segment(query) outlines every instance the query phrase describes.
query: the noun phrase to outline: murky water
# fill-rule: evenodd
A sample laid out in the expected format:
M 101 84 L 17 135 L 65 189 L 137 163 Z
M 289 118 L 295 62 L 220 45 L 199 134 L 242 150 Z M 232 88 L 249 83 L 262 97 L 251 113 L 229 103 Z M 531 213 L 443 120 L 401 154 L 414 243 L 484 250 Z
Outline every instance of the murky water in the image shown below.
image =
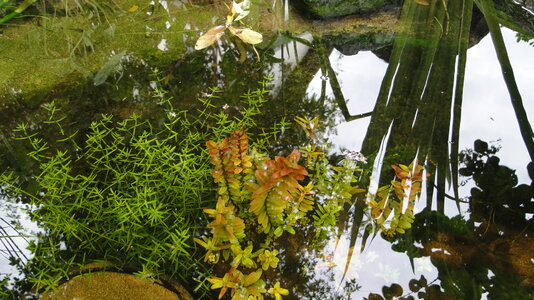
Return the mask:
M 330 232 L 318 234 L 320 228 L 312 228 L 312 210 L 308 224 L 297 227 L 297 234 L 285 233 L 276 244 L 280 260 L 277 267 L 263 273 L 269 287 L 278 282 L 290 292 L 284 299 L 525 299 L 534 294 L 534 244 L 532 223 L 534 214 L 534 138 L 529 120 L 534 119 L 534 93 L 530 87 L 534 79 L 534 48 L 525 41 L 517 42 L 517 33 L 504 25 L 528 34 L 534 29 L 499 18 L 503 28 L 485 27 L 481 11 L 470 12 L 468 1 L 448 4 L 445 8 L 436 1 L 418 1 L 381 11 L 366 19 L 334 19 L 312 23 L 292 9 L 287 21 L 283 4 L 254 3 L 250 18 L 242 21 L 265 35 L 256 51 L 228 33 L 210 48 L 197 51 L 192 49 L 200 33 L 225 22 L 226 8 L 219 4 L 158 1 L 143 6 L 129 1 L 117 1 L 117 6 L 98 23 L 91 14 L 80 14 L 87 21 L 72 29 L 68 18 L 37 21 L 30 19 L 6 23 L 0 63 L 5 63 L 0 107 L 2 147 L 0 157 L 2 171 L 13 171 L 26 194 L 16 197 L 4 181 L 0 204 L 17 202 L 24 207 L 32 197 L 47 197 L 33 182 L 43 169 L 25 155 L 29 148 L 12 131 L 22 122 L 45 139 L 57 140 L 59 133 L 44 106 L 52 102 L 61 109 L 66 132 L 90 133 L 89 127 L 105 113 L 120 121 L 135 115 L 149 122 L 152 131 L 165 130 L 168 119 L 179 118 L 169 106 L 196 116 L 204 101 L 214 95 L 211 109 L 235 118 L 244 107 L 242 95 L 261 86 L 267 76 L 268 93 L 250 133 L 258 135 L 283 119 L 289 123 L 265 150 L 271 155 L 286 155 L 310 141 L 294 121 L 295 117 L 320 118 L 319 142 L 331 141 L 330 160 L 334 163 L 350 152 L 360 152 L 368 159 L 358 185 L 374 190 L 395 178 L 390 165 L 406 164 L 418 157 L 429 175 L 414 211 L 415 221 L 405 233 L 387 237 L 379 231 L 371 235 L 368 228 L 379 228 L 366 205 L 367 199 L 355 196 L 338 216 Z M 121 261 L 119 249 L 98 250 L 87 248 L 90 243 L 54 244 L 53 239 L 66 236 L 48 218 L 32 255 L 28 250 L 12 264 L 21 267 L 29 278 L 46 269 L 40 261 L 33 266 L 31 256 L 55 258 L 54 267 L 108 258 Z M 37 241 L 33 223 L 24 220 L 20 233 L 6 225 L 0 225 L 1 276 L 19 273 L 8 259 L 28 244 L 15 234 Z M 208 269 L 201 263 L 185 272 L 159 265 L 161 269 L 172 273 L 197 297 L 218 297 L 195 289 L 202 280 L 209 289 L 210 284 L 200 275 Z M 7 208 L 0 216 L 6 222 L 26 217 L 19 209 L 11 216 Z M 15 55 L 14 47 L 44 47 L 37 59 L 35 49 Z M 208 183 L 193 186 L 203 198 L 210 194 Z M 195 208 L 201 218 L 201 208 L 216 205 L 213 196 Z M 135 270 L 140 276 L 151 277 L 151 271 L 128 266 L 126 273 Z M 51 142 L 49 152 L 77 147 Z M 227 268 L 221 264 L 213 268 L 213 275 L 223 277 Z M 19 281 L 18 292 L 31 290 L 31 281 Z M 46 204 L 27 206 L 46 215 Z M 193 238 L 207 233 L 192 225 Z M 65 30 L 79 33 L 61 39 L 57 36 Z M 204 256 L 202 248 L 189 251 L 199 257 Z M 128 264 L 144 263 L 125 255 Z M 59 282 L 73 276 L 65 270 Z M 151 244 L 137 245 L 151 253 Z M 490 14 L 485 0 L 478 3 Z M 36 68 L 26 65 L 31 56 Z M 533 17 L 527 9 L 521 14 Z

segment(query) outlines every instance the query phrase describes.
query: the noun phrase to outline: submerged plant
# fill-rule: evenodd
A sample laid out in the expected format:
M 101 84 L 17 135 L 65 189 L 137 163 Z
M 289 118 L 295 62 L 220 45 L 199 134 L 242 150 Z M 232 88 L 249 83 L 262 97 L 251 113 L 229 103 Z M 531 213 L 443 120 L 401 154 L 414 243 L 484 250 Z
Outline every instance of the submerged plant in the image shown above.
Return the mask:
M 30 178 L 32 190 L 24 186 L 24 178 L 17 178 L 14 172 L 6 172 L 0 175 L 0 184 L 15 198 L 23 198 L 31 204 L 30 213 L 44 231 L 31 245 L 34 256 L 24 270 L 29 282 L 39 291 L 56 287 L 60 281 L 76 274 L 68 273 L 76 266 L 95 260 L 115 261 L 119 267 L 128 264 L 143 270 L 140 274 L 156 277 L 162 273 L 178 276 L 186 283 L 191 283 L 194 275 L 203 272 L 203 266 L 195 252 L 192 236 L 198 236 L 206 224 L 199 208 L 213 204 L 209 186 L 210 176 L 209 156 L 200 146 L 205 140 L 214 139 L 233 131 L 236 127 L 250 128 L 267 91 L 261 88 L 244 95 L 242 111 L 230 119 L 223 113 L 214 114 L 212 100 L 218 94 L 202 99 L 198 115 L 190 116 L 187 112 L 174 109 L 167 98 L 161 100 L 161 105 L 168 108 L 161 129 L 156 128 L 153 122 L 135 115 L 122 121 L 110 115 L 103 115 L 86 129 L 84 135 L 65 126 L 66 119 L 53 103 L 46 106 L 51 117 L 36 128 L 21 123 L 16 133 L 21 143 L 31 147 L 27 154 L 40 170 Z M 208 225 L 216 233 L 214 239 L 203 239 L 200 244 L 211 251 L 207 258 L 216 262 L 215 254 L 225 248 L 219 244 L 243 238 L 244 224 L 234 212 L 232 206 L 220 202 L 215 209 L 205 211 L 214 218 Z M 45 126 L 55 127 L 57 140 L 43 140 L 37 130 Z M 245 247 L 239 264 L 248 265 L 248 255 Z M 260 138 L 267 144 L 268 136 Z
M 414 212 L 415 202 L 419 197 L 424 176 L 428 176 L 430 174 L 424 174 L 424 167 L 418 164 L 418 160 L 414 160 L 409 166 L 402 165 L 392 165 L 398 180 L 391 180 L 391 186 L 384 186 L 379 189 L 374 199 L 369 200 L 368 204 L 371 208 L 371 214 L 386 236 L 393 236 L 397 233 L 405 233 L 405 230 L 409 229 L 414 220 Z M 386 222 L 391 215 L 388 227 Z
M 221 255 L 230 268 L 222 278 L 214 277 L 208 279 L 212 284 L 212 289 L 220 289 L 219 298 L 223 297 L 230 288 L 232 299 L 262 299 L 265 292 L 265 281 L 261 279 L 262 272 L 278 266 L 277 249 L 271 249 L 273 240 L 281 236 L 284 232 L 295 233 L 293 226 L 312 208 L 313 200 L 310 196 L 312 185 L 302 186 L 299 182 L 305 179 L 308 174 L 305 168 L 299 164 L 300 152 L 295 150 L 286 157 L 279 156 L 272 160 L 249 148 L 248 134 L 242 130 L 235 130 L 232 135 L 217 142 L 211 140 L 206 143 L 213 168 L 212 176 L 217 184 L 218 201 L 215 209 L 205 209 L 203 210 L 215 220 L 206 226 L 211 229 L 212 238 L 194 239 L 207 250 L 205 261 L 218 262 Z M 269 290 L 277 299 L 288 292 L 277 283 Z M 262 243 L 249 242 L 245 245 L 245 238 L 250 241 L 252 236 L 263 234 Z
M 265 281 L 270 283 L 269 293 L 277 299 L 290 293 L 278 283 L 262 278 L 262 272 L 277 268 L 280 260 L 276 240 L 285 234 L 294 234 L 312 219 L 316 235 L 324 242 L 326 238 L 324 234 L 336 233 L 336 237 L 344 231 L 338 227 L 341 212 L 349 209 L 357 195 L 366 195 L 367 191 L 357 186 L 357 179 L 361 171 L 357 164 L 365 159 L 360 156 L 349 155 L 338 166 L 331 164 L 327 157 L 327 148 L 313 143 L 299 150 L 293 150 L 288 156 L 277 156 L 273 160 L 255 150 L 254 143 L 250 144 L 247 134 L 244 130 L 236 130 L 229 137 L 216 141 L 211 140 L 206 143 L 213 168 L 212 175 L 217 186 L 218 200 L 216 208 L 203 210 L 215 220 L 208 225 L 212 236 L 194 240 L 206 249 L 205 261 L 216 263 L 223 269 L 227 270 L 223 277 L 211 277 L 212 289 L 220 289 L 219 298 L 223 297 L 229 290 L 233 299 L 262 299 L 267 290 Z M 403 181 L 394 185 L 398 194 L 404 191 L 399 189 L 411 186 L 410 195 L 417 194 L 418 182 L 416 177 L 398 173 Z M 318 127 L 318 118 L 311 119 L 297 118 L 298 122 L 312 139 L 316 138 L 315 131 Z M 401 218 L 401 224 L 393 229 L 400 233 L 402 228 L 407 228 L 404 223 L 404 217 L 410 217 L 411 205 L 406 213 L 395 209 L 395 217 Z M 380 226 L 385 233 L 389 232 L 385 226 Z M 404 170 L 405 166 L 400 166 L 398 170 Z M 394 205 L 392 199 L 389 205 Z M 381 225 L 386 223 L 381 219 Z

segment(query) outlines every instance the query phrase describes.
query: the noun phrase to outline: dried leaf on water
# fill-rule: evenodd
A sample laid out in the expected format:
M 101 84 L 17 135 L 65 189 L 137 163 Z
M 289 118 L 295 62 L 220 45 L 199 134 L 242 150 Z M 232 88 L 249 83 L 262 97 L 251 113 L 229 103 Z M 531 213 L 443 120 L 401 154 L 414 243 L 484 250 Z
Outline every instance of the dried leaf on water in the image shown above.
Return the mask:
M 216 42 L 223 34 L 226 28 L 226 26 L 220 25 L 212 28 L 198 39 L 195 45 L 195 50 L 200 50 L 210 46 Z
M 263 35 L 259 33 L 247 28 L 238 28 L 230 26 L 229 28 L 232 33 L 233 34 L 237 36 L 244 42 L 250 44 L 258 44 L 262 42 L 263 40 Z

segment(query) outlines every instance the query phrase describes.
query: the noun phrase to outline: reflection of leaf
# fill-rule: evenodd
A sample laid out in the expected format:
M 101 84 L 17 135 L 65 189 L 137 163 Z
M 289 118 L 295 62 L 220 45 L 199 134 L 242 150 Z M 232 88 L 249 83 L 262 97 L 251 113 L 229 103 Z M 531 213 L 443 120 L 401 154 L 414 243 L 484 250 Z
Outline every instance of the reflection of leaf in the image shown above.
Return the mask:
M 247 28 L 236 28 L 231 26 L 229 28 L 232 33 L 233 34 L 237 36 L 244 42 L 250 44 L 257 44 L 262 42 L 263 40 L 263 36 L 259 33 Z
M 123 51 L 111 57 L 97 73 L 94 77 L 93 81 L 95 86 L 97 86 L 103 84 L 106 80 L 117 68 L 119 66 L 122 59 L 126 53 L 126 51 Z
M 222 36 L 226 27 L 222 25 L 221 25 L 214 27 L 207 32 L 198 39 L 195 45 L 195 50 L 200 50 L 212 45 L 214 43 Z

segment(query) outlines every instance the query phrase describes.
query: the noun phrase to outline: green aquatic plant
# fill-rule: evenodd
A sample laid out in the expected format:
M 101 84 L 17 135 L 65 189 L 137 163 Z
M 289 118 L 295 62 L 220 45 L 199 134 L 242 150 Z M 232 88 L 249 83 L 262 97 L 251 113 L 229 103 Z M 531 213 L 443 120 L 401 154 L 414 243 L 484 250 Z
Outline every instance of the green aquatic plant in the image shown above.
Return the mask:
M 421 192 L 421 187 L 424 177 L 430 175 L 424 173 L 424 167 L 418 164 L 418 160 L 414 160 L 409 166 L 403 165 L 392 165 L 398 180 L 392 180 L 390 186 L 384 186 L 378 189 L 376 196 L 369 201 L 369 205 L 371 208 L 371 214 L 385 235 L 392 237 L 397 233 L 402 233 L 411 228 L 411 225 L 414 221 L 414 211 L 415 203 Z M 392 212 L 393 214 L 387 228 L 386 221 L 390 216 Z
M 53 8 L 56 13 L 59 11 L 63 11 L 66 17 L 74 13 L 74 12 L 83 14 L 91 18 L 94 14 L 98 19 L 100 14 L 106 15 L 107 11 L 115 9 L 117 6 L 115 1 L 89 0 L 57 1 L 47 0 L 37 4 L 37 0 L 0 0 L 0 12 L 5 14 L 0 20 L 0 25 L 4 24 L 14 18 L 18 18 L 24 16 L 23 14 L 32 6 L 43 6 L 42 10 L 44 11 L 47 5 Z
M 212 176 L 217 184 L 218 202 L 215 209 L 203 209 L 215 220 L 208 225 L 212 236 L 194 240 L 206 249 L 205 260 L 218 264 L 220 268 L 229 270 L 221 277 L 213 277 L 209 280 L 212 284 L 212 289 L 221 289 L 218 297 L 223 297 L 229 289 L 233 299 L 245 299 L 251 295 L 261 299 L 256 292 L 265 293 L 265 282 L 257 280 L 259 286 L 254 286 L 253 293 L 248 291 L 248 285 L 244 281 L 255 273 L 260 279 L 261 270 L 265 271 L 278 268 L 279 259 L 279 251 L 275 248 L 277 239 L 286 234 L 294 234 L 312 219 L 317 238 L 326 241 L 329 234 L 334 233 L 337 238 L 344 230 L 339 227 L 340 214 L 350 207 L 355 196 L 359 194 L 366 195 L 366 189 L 357 187 L 357 175 L 361 170 L 357 164 L 365 159 L 356 155 L 348 155 L 339 166 L 331 164 L 327 157 L 327 148 L 313 144 L 318 135 L 319 119 L 298 118 L 297 122 L 312 139 L 312 143 L 299 150 L 294 150 L 287 156 L 278 156 L 272 159 L 256 151 L 254 144 L 250 145 L 245 131 L 234 131 L 231 136 L 218 141 L 210 141 L 206 143 L 213 167 Z M 290 293 L 276 282 L 268 291 L 277 299 Z M 397 217 L 409 214 L 397 213 Z M 418 185 L 414 184 L 413 195 Z
M 294 225 L 312 208 L 313 200 L 310 196 L 312 185 L 302 186 L 299 182 L 305 179 L 308 174 L 305 168 L 299 164 L 300 156 L 299 151 L 295 150 L 286 157 L 281 156 L 271 159 L 254 151 L 254 146 L 250 147 L 247 133 L 242 130 L 236 130 L 228 137 L 217 142 L 212 140 L 206 143 L 213 168 L 212 175 L 218 186 L 217 190 L 218 198 L 216 208 L 203 210 L 215 220 L 208 224 L 212 237 L 194 240 L 208 251 L 205 256 L 205 261 L 218 262 L 221 255 L 230 268 L 222 278 L 214 277 L 208 279 L 212 284 L 212 289 L 220 289 L 219 298 L 223 297 L 229 288 L 233 299 L 262 299 L 265 292 L 265 282 L 261 278 L 262 272 L 278 266 L 277 250 L 271 249 L 273 240 L 281 236 L 284 232 L 295 233 Z M 269 290 L 277 299 L 287 291 L 278 284 Z M 264 237 L 254 241 L 250 235 Z M 245 238 L 254 242 L 245 243 Z
M 116 261 L 117 266 L 132 265 L 155 278 L 162 273 L 180 277 L 185 283 L 191 283 L 194 275 L 205 271 L 196 253 L 192 236 L 198 236 L 207 224 L 199 209 L 213 205 L 210 173 L 209 154 L 201 149 L 201 144 L 210 139 L 216 139 L 238 128 L 251 128 L 267 93 L 263 84 L 260 89 L 244 94 L 242 109 L 231 117 L 216 109 L 212 102 L 219 93 L 214 89 L 210 97 L 202 98 L 198 113 L 194 115 L 173 108 L 167 96 L 157 100 L 166 110 L 165 119 L 161 120 L 161 127 L 155 127 L 155 123 L 135 115 L 120 121 L 110 115 L 103 115 L 82 132 L 71 132 L 61 111 L 53 102 L 46 106 L 51 117 L 36 128 L 21 123 L 15 132 L 21 144 L 29 146 L 28 156 L 38 167 L 39 171 L 29 177 L 35 190 L 31 190 L 25 187 L 23 178 L 18 178 L 14 172 L 4 172 L 0 177 L 0 185 L 15 198 L 22 198 L 30 204 L 29 213 L 43 230 L 29 247 L 35 255 L 24 269 L 29 282 L 38 291 L 56 287 L 58 283 L 76 274 L 70 273 L 75 267 L 94 260 Z M 212 211 L 206 210 L 216 219 L 207 226 L 216 232 L 214 241 L 205 239 L 200 244 L 216 253 L 221 242 L 243 238 L 243 224 L 228 205 L 219 205 Z M 57 139 L 49 141 L 40 137 L 39 131 L 44 125 L 55 129 Z M 248 264 L 245 247 L 240 264 Z M 257 139 L 268 145 L 269 134 Z
M 534 132 L 528 118 L 519 89 L 516 82 L 512 66 L 510 62 L 500 27 L 499 21 L 494 5 L 493 1 L 483 0 L 475 0 L 475 2 L 479 8 L 483 13 L 491 35 L 495 49 L 501 68 L 504 79 L 509 93 L 512 106 L 517 119 L 520 132 L 531 160 L 534 160 Z

